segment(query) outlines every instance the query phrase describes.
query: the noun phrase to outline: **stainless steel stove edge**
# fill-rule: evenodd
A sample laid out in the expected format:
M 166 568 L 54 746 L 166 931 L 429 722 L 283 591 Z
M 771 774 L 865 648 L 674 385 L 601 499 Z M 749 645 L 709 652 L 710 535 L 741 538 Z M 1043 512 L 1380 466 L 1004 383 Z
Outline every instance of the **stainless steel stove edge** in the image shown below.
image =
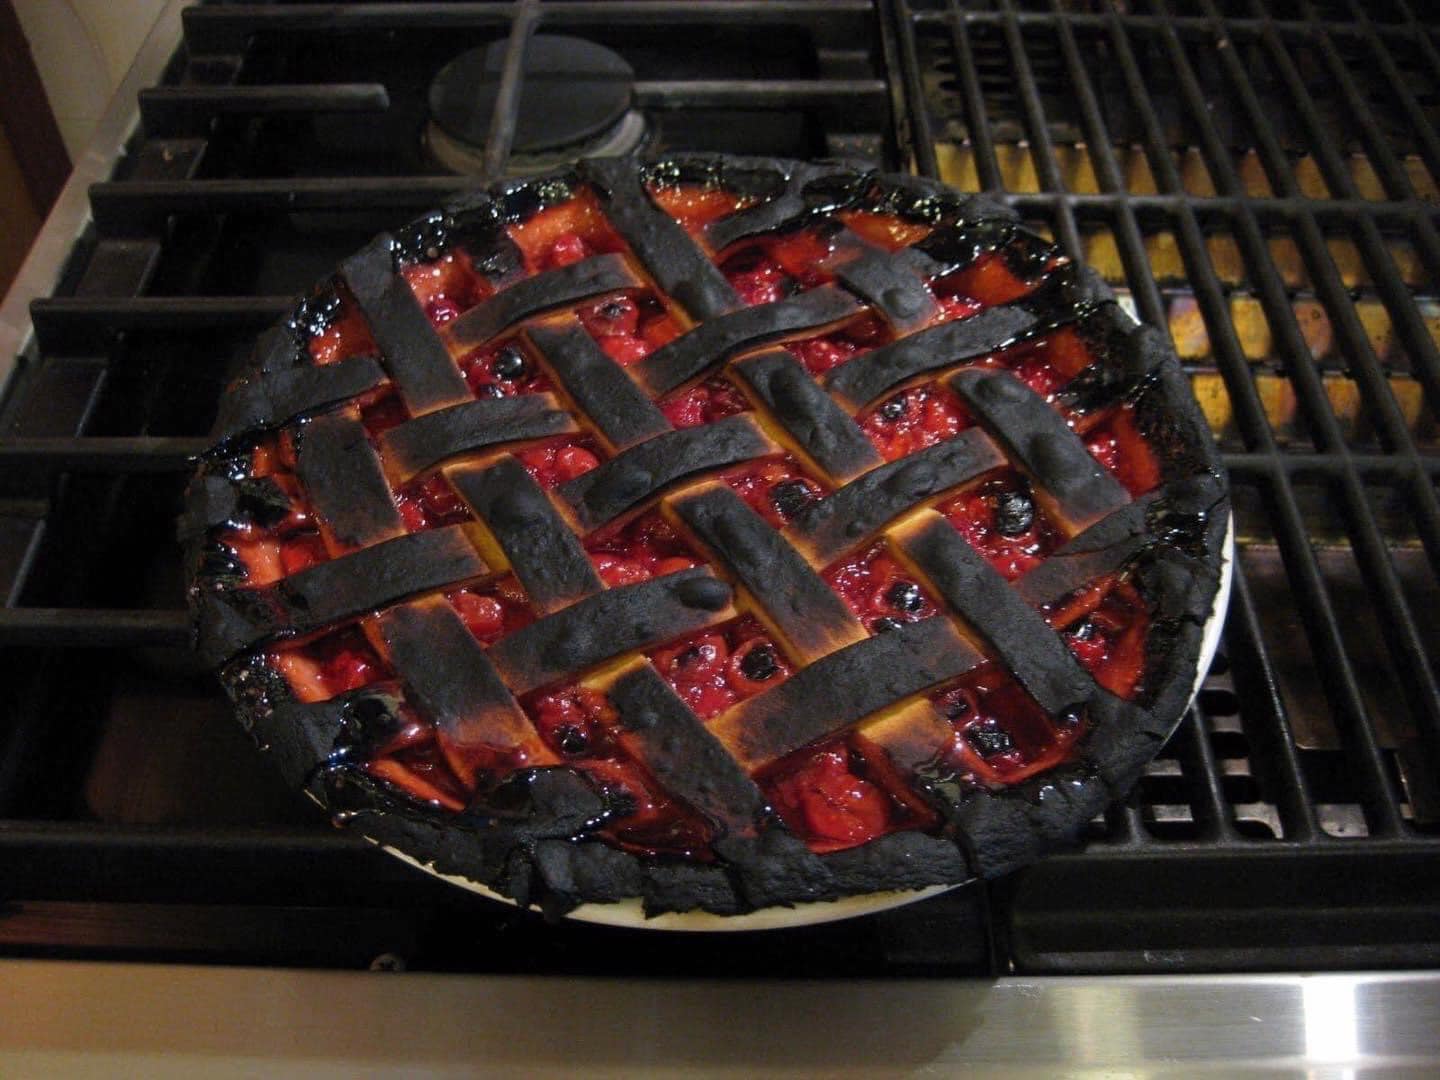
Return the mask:
M 670 1075 L 949 1075 L 1064 1076 L 1440 1075 L 1440 973 L 1003 978 L 994 980 L 719 981 L 434 975 L 11 961 L 0 963 L 0 1075 L 103 1072 L 113 1075 L 263 1075 L 275 1070 L 354 1076 L 403 1067 L 408 1075 L 452 1074 L 481 1068 L 486 1075 L 557 1075 L 583 1066 L 586 1076 Z

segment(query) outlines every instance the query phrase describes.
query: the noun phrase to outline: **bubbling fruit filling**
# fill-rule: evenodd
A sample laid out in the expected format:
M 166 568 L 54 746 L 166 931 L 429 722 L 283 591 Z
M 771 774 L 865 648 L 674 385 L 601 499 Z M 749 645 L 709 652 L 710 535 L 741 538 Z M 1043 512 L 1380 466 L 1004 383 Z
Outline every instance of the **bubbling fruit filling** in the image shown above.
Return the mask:
M 545 687 L 519 700 L 548 749 L 604 789 L 613 812 L 601 835 L 628 852 L 708 860 L 716 826 L 666 792 L 628 750 L 612 705 L 599 689 L 570 685 Z M 900 829 L 935 828 L 940 818 L 861 726 L 847 735 L 803 748 L 765 767 L 755 778 L 774 812 L 816 852 L 838 851 Z M 1083 717 L 1049 718 L 1003 667 L 991 661 L 926 696 L 955 734 L 928 768 L 979 787 L 1012 784 L 1063 761 L 1086 729 Z M 786 681 L 797 671 L 781 642 L 754 615 L 745 615 L 648 650 L 648 661 L 693 712 L 706 722 Z M 1008 370 L 1064 415 L 1096 460 L 1136 496 L 1159 485 L 1159 468 L 1128 404 L 1085 415 L 1067 409 L 1062 390 L 1095 359 L 1080 333 L 1064 327 L 975 362 Z M 1006 467 L 936 501 L 932 507 L 1009 581 L 1042 564 L 1066 539 L 1019 472 Z M 369 774 L 423 802 L 458 813 L 520 765 L 498 757 L 458 761 L 433 728 L 400 705 L 360 748 Z M 1149 611 L 1134 582 L 1113 576 L 1077 592 L 1043 613 L 1081 664 L 1109 691 L 1130 698 L 1142 689 Z M 270 584 L 336 555 L 309 517 L 295 475 L 295 447 L 289 434 L 262 439 L 251 456 L 252 475 L 269 479 L 292 506 L 221 537 L 252 585 Z M 831 564 L 820 574 L 872 636 L 945 615 L 931 587 L 905 568 L 882 539 Z M 716 257 L 720 269 L 746 305 L 770 304 L 834 281 L 837 229 L 746 239 Z M 860 412 L 855 421 L 885 461 L 896 461 L 956 436 L 975 422 L 944 373 L 906 384 Z M 617 589 L 705 564 L 705 560 L 658 508 L 649 508 L 585 537 L 583 547 L 605 586 Z M 269 655 L 301 701 L 325 700 L 395 678 L 367 637 L 363 621 L 315 640 L 283 645 Z M 528 274 L 543 273 L 600 254 L 628 251 L 592 195 L 585 192 L 507 228 Z M 682 334 L 689 324 L 649 288 L 631 288 L 576 307 L 580 324 L 614 362 L 628 367 Z M 496 278 L 458 246 L 429 250 L 400 271 L 432 323 L 441 328 L 497 290 Z M 775 529 L 785 529 L 829 489 L 786 452 L 722 471 L 718 477 Z M 924 285 L 938 305 L 937 322 L 964 318 L 1028 295 L 1053 265 L 1026 272 L 996 252 Z M 461 355 L 456 362 L 477 399 L 553 391 L 550 374 L 514 335 Z M 469 631 L 486 648 L 537 617 L 514 576 L 502 575 L 445 594 Z M 887 323 L 869 311 L 821 334 L 782 344 L 815 377 L 894 340 Z M 594 469 L 609 456 L 594 434 L 583 432 L 526 442 L 511 451 L 547 491 Z M 308 352 L 317 365 L 377 352 L 369 330 L 342 286 L 318 309 Z M 696 428 L 754 408 L 723 372 L 672 392 L 656 404 L 674 429 Z M 409 533 L 472 521 L 474 517 L 440 472 L 398 486 L 395 503 Z M 706 225 L 754 201 L 707 187 L 651 185 L 651 197 L 699 241 Z M 865 211 L 837 216 L 867 242 L 892 252 L 924 238 L 930 227 Z M 388 385 L 360 399 L 359 415 L 372 442 L 410 416 Z
M 650 654 L 651 663 L 698 717 L 708 721 L 736 703 L 779 684 L 793 673 L 793 668 L 777 645 L 755 618 L 746 616 L 720 627 L 683 639 Z
M 905 777 L 898 773 L 885 750 L 856 733 L 795 753 L 765 771 L 757 780 L 773 809 L 795 833 L 805 838 L 810 849 L 820 854 L 857 846 L 884 834 L 904 829 L 929 828 L 938 823 L 938 814 L 927 802 L 915 795 Z
M 1040 564 L 1062 541 L 1061 535 L 1036 503 L 1028 482 L 1014 472 L 1007 471 L 936 507 L 980 554 L 1008 580 L 1013 581 Z
M 934 616 L 940 611 L 932 596 L 887 553 L 885 544 L 881 541 L 860 555 L 842 560 L 827 570 L 823 576 L 829 585 L 844 598 L 848 606 L 872 634 L 890 632 L 901 628 L 905 624 Z

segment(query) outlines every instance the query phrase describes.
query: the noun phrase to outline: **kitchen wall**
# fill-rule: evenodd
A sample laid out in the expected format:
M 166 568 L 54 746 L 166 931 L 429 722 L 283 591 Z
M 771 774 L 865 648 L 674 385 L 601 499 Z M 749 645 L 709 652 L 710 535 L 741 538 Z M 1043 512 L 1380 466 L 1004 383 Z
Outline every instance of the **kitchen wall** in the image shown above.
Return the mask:
M 38 69 L 65 145 L 73 161 L 80 155 L 100 117 L 149 30 L 165 4 L 165 0 L 12 0 Z

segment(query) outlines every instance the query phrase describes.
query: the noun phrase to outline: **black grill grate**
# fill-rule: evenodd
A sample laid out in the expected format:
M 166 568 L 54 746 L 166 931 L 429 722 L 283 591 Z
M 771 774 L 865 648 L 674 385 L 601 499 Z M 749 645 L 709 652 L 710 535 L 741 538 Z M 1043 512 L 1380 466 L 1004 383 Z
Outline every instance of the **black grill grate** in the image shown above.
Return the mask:
M 385 954 L 421 966 L 506 970 L 793 973 L 1316 968 L 1440 963 L 1440 695 L 1431 658 L 1439 653 L 1440 235 L 1440 73 L 1435 32 L 1402 3 L 1092 2 L 655 2 L 203 4 L 185 12 L 185 39 L 161 85 L 140 95 L 142 129 L 90 200 L 95 224 L 76 245 L 60 288 L 31 307 L 36 334 L 6 401 L 0 445 L 0 640 L 11 703 L 0 721 L 0 953 L 98 954 L 355 965 Z M 249 336 L 369 235 L 473 183 L 432 166 L 421 147 L 424 86 L 441 63 L 467 48 L 531 32 L 579 33 L 621 51 L 637 70 L 636 101 L 652 122 L 651 147 L 810 157 L 841 154 L 995 191 L 1110 278 L 1144 320 L 1170 327 L 1225 450 L 1236 488 L 1240 572 L 1221 654 L 1193 709 L 1130 800 L 1093 825 L 1093 845 L 995 885 L 838 926 L 793 933 L 793 947 L 766 936 L 640 948 L 635 934 L 584 927 L 549 928 L 428 881 L 326 829 L 276 787 L 188 660 L 169 523 L 186 468 Z M 503 173 L 510 128 L 501 109 L 484 161 Z

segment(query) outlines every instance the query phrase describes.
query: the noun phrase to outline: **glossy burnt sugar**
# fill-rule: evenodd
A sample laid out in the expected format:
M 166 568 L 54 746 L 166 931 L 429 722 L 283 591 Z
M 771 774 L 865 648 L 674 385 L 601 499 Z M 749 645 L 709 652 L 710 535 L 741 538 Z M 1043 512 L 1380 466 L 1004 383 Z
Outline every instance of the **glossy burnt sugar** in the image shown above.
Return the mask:
M 192 594 L 202 645 L 259 741 L 346 824 L 429 865 L 550 910 L 639 896 L 650 912 L 699 909 L 722 913 L 996 875 L 1070 839 L 1111 798 L 1125 791 L 1184 710 L 1216 589 L 1229 504 L 1207 431 L 1161 335 L 1133 325 L 1097 280 L 1018 227 L 1007 210 L 919 180 L 779 161 L 701 158 L 589 161 L 576 172 L 474 195 L 364 249 L 305 303 L 321 322 L 290 321 L 262 340 L 253 372 L 232 388 L 185 521 L 197 568 Z

